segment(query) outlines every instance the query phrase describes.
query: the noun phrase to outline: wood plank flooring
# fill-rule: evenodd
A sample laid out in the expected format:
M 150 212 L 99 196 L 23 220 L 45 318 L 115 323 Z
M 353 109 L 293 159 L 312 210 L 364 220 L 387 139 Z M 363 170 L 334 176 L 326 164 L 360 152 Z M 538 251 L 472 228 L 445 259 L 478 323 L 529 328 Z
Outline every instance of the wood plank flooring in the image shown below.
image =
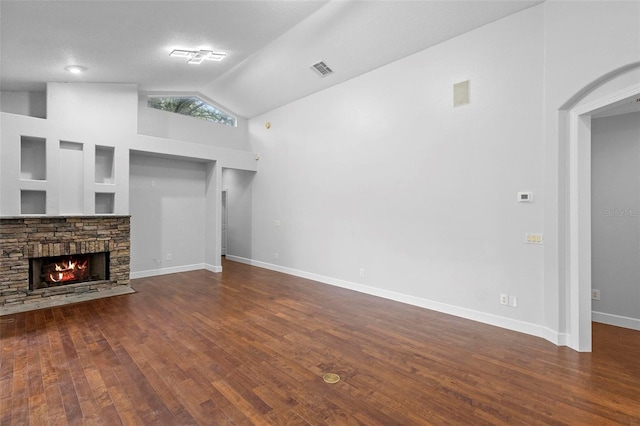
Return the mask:
M 226 261 L 221 274 L 199 271 L 133 280 L 134 294 L 0 317 L 0 425 L 192 425 L 356 425 L 481 425 L 485 424 L 612 425 L 640 425 L 640 332 L 594 323 L 594 353 L 580 354 L 533 337 L 233 262 Z M 323 382 L 322 374 L 336 372 L 342 379 L 334 385 Z

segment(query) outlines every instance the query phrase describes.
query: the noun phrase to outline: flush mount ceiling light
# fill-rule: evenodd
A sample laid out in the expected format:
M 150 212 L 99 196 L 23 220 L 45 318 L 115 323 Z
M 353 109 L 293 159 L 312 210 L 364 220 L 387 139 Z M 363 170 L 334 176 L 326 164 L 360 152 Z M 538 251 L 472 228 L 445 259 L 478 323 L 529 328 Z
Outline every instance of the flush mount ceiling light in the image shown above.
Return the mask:
M 70 66 L 66 66 L 64 69 L 69 72 L 74 74 L 78 74 L 82 73 L 87 70 L 87 68 L 82 66 L 76 65 L 72 65 Z
M 187 63 L 192 64 L 199 64 L 206 60 L 216 61 L 220 61 L 226 57 L 226 53 L 220 52 L 215 52 L 208 50 L 199 50 L 195 51 L 185 50 L 173 50 L 170 54 L 171 57 L 188 58 Z

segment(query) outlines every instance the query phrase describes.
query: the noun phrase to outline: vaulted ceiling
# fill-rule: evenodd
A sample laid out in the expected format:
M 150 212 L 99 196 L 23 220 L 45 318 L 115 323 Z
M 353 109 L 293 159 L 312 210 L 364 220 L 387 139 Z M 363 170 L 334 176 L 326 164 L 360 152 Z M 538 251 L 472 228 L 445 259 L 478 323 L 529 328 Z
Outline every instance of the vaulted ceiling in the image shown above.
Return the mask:
M 315 1 L 237 1 L 136 0 L 114 1 L 89 0 L 79 1 L 46 1 L 0 0 L 0 90 L 43 90 L 46 82 L 85 82 L 136 83 L 142 91 L 199 92 L 229 110 L 244 117 L 252 117 L 344 81 L 541 2 L 543 0 L 413 0 L 358 1 L 351 0 Z M 200 65 L 190 65 L 183 59 L 168 57 L 172 49 L 209 49 L 226 52 L 228 56 L 221 62 L 206 61 Z M 323 60 L 335 73 L 325 77 L 318 76 L 309 66 Z M 80 65 L 88 68 L 82 75 L 72 75 L 63 69 L 69 65 Z

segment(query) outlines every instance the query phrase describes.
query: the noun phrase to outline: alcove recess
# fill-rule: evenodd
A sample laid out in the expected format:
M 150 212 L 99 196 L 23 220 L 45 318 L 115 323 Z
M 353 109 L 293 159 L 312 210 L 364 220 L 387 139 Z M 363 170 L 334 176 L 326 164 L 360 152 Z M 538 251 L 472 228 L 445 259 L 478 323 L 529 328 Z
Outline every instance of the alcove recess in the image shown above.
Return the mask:
M 61 215 L 78 215 L 83 214 L 84 208 L 84 144 L 76 142 L 66 141 L 60 141 L 59 146 L 59 168 L 60 172 L 59 181 L 59 211 Z
M 114 186 L 114 147 L 100 146 L 96 146 L 95 153 L 95 181 L 96 185 L 104 186 L 104 191 L 95 193 L 95 214 L 113 214 L 115 210 L 114 202 L 115 196 L 113 190 L 107 191 Z
M 46 214 L 46 190 L 44 189 L 47 177 L 46 172 L 46 139 L 40 137 L 26 136 L 22 135 L 20 141 L 20 180 L 22 183 L 20 190 L 20 204 L 21 214 Z
M 37 137 L 25 136 L 21 136 L 20 175 L 20 180 L 27 180 L 46 181 L 46 139 Z

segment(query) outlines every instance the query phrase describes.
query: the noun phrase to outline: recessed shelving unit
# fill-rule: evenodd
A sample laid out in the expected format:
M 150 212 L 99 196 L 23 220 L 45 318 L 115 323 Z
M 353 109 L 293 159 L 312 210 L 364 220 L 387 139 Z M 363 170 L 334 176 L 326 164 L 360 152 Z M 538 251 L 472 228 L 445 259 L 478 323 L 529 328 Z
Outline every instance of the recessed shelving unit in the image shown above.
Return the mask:
M 46 180 L 46 139 L 37 137 L 25 136 L 21 136 L 20 157 L 20 180 L 38 180 L 42 181 Z
M 126 209 L 126 202 L 120 203 L 120 191 L 126 191 L 116 179 L 118 170 L 122 170 L 121 164 L 126 158 L 118 158 L 118 147 L 94 144 L 91 140 L 79 140 L 75 141 L 59 139 L 52 135 L 50 130 L 44 129 L 32 133 L 28 130 L 18 131 L 12 137 L 14 141 L 2 152 L 3 158 L 7 156 L 7 168 L 2 170 L 1 188 L 3 199 L 0 214 L 8 216 L 20 215 L 31 216 L 43 215 L 48 216 L 106 215 L 121 214 L 118 209 Z M 126 176 L 118 177 L 126 180 Z
M 100 184 L 114 184 L 114 147 L 100 146 L 96 146 L 95 153 L 95 183 Z
M 21 197 L 20 204 L 21 210 L 21 214 L 46 214 L 46 191 L 28 190 L 20 190 Z
M 95 193 L 95 214 L 114 214 L 114 193 Z

